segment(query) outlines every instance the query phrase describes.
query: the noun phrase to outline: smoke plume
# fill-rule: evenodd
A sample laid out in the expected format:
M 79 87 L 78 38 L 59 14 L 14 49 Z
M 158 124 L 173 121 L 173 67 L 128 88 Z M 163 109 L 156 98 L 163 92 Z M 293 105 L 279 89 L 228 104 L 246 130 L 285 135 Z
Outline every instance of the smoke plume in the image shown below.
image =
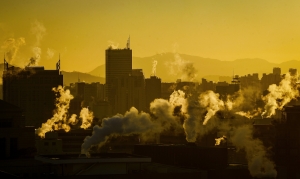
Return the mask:
M 152 75 L 155 76 L 156 76 L 156 67 L 158 62 L 156 61 L 158 60 L 154 60 L 152 63 Z
M 69 90 L 64 90 L 63 86 L 59 86 L 56 88 L 51 89 L 56 93 L 57 96 L 56 101 L 56 107 L 55 112 L 52 118 L 47 120 L 47 122 L 42 124 L 42 126 L 35 131 L 37 135 L 38 135 L 43 138 L 45 137 L 45 133 L 51 131 L 60 129 L 64 129 L 67 133 L 70 129 L 69 123 L 76 123 L 76 116 L 75 114 L 70 117 L 72 118 L 68 118 L 68 111 L 70 102 L 73 98 L 73 96 L 71 95 Z
M 217 146 L 221 144 L 221 142 L 226 140 L 226 136 L 223 135 L 222 137 L 215 139 L 216 143 L 214 144 Z
M 81 118 L 82 123 L 81 128 L 86 129 L 90 127 L 94 117 L 92 112 L 87 109 L 89 108 L 82 108 L 81 112 L 80 113 L 80 119 L 77 119 L 77 114 L 72 114 L 70 118 L 68 112 L 70 106 L 70 102 L 74 97 L 71 95 L 69 90 L 65 90 L 61 85 L 56 88 L 51 89 L 56 93 L 57 98 L 56 99 L 56 108 L 52 118 L 48 119 L 45 123 L 41 124 L 43 125 L 34 132 L 40 137 L 44 138 L 46 133 L 50 131 L 63 129 L 67 132 L 69 132 L 71 128 L 71 125 L 76 125 Z
M 13 38 L 10 38 L 4 41 L 2 45 L 1 44 L 1 49 L 3 49 L 5 53 L 5 58 L 8 63 L 14 63 L 16 56 L 20 47 L 24 45 L 25 45 L 25 38 L 22 37 L 17 39 Z
M 224 108 L 225 105 L 223 101 L 219 99 L 219 94 L 217 94 L 212 91 L 208 91 L 206 92 L 201 94 L 199 98 L 201 106 L 207 109 L 207 113 L 203 122 L 203 125 L 206 125 L 209 119 L 213 116 L 214 116 L 217 111 L 223 108 Z
M 80 127 L 84 129 L 86 129 L 90 127 L 93 121 L 94 115 L 93 117 L 93 112 L 89 111 L 89 109 L 87 108 L 83 108 L 80 113 L 80 117 L 82 120 L 82 125 Z
M 232 132 L 231 137 L 230 139 L 232 143 L 238 150 L 243 149 L 245 150 L 248 163 L 248 168 L 252 176 L 255 177 L 261 178 L 262 177 L 270 177 L 275 178 L 277 174 L 277 172 L 275 169 L 275 164 L 268 158 L 267 151 L 263 144 L 260 140 L 256 139 L 253 138 L 252 125 L 244 125 L 238 127 Z
M 153 136 L 153 134 L 161 133 L 162 131 L 170 129 L 172 127 L 179 128 L 180 124 L 179 117 L 174 115 L 174 109 L 178 106 L 185 106 L 184 92 L 180 91 L 175 91 L 170 97 L 170 101 L 162 99 L 157 99 L 153 101 L 150 105 L 150 110 L 154 116 L 153 119 L 149 114 L 142 112 L 138 112 L 138 110 L 133 107 L 123 115 L 118 114 L 110 118 L 106 118 L 102 120 L 101 126 L 96 125 L 93 127 L 93 131 L 92 136 L 87 136 L 84 140 L 82 147 L 81 153 L 89 156 L 89 151 L 91 147 L 96 146 L 100 147 L 104 145 L 110 137 L 124 135 L 126 136 L 134 134 L 138 134 L 146 140 L 148 136 Z
M 41 57 L 41 52 L 40 44 L 43 38 L 46 33 L 46 29 L 42 23 L 36 20 L 36 21 L 33 22 L 31 26 L 31 33 L 36 36 L 36 40 L 33 47 L 32 46 L 33 57 L 30 58 L 30 62 L 29 62 L 28 66 L 34 66 L 38 65 L 39 62 Z
M 103 118 L 101 126 L 95 125 L 93 128 L 93 132 L 92 136 L 88 136 L 84 139 L 84 143 L 82 145 L 81 153 L 89 156 L 89 150 L 92 146 L 96 146 L 100 147 L 103 146 L 108 139 L 113 136 L 121 135 L 126 136 L 134 134 L 148 133 L 152 133 L 157 132 L 158 125 L 152 122 L 149 114 L 143 112 L 139 113 L 137 109 L 133 107 L 123 115 L 119 114 L 114 116 L 110 118 Z
M 197 76 L 197 71 L 192 63 L 181 58 L 179 54 L 178 53 L 174 53 L 174 61 L 170 62 L 167 62 L 166 65 L 168 67 L 169 71 L 170 74 L 173 75 L 177 76 L 184 81 L 194 81 Z
M 298 90 L 299 86 L 296 82 L 298 81 L 297 76 L 291 76 L 288 72 L 278 86 L 275 84 L 270 85 L 268 89 L 269 93 L 265 96 L 263 98 L 266 104 L 264 108 L 265 109 L 263 113 L 262 114 L 263 117 L 270 117 L 275 114 L 275 110 L 278 109 L 282 109 L 284 105 L 285 105 L 293 99 L 295 99 L 300 96 L 299 95 L 299 91 Z
M 47 59 L 52 59 L 55 53 L 56 52 L 52 49 L 48 48 L 47 51 Z
M 118 49 L 119 47 L 119 43 L 116 43 L 112 41 L 108 41 L 108 45 L 109 43 L 108 48 L 111 49 Z

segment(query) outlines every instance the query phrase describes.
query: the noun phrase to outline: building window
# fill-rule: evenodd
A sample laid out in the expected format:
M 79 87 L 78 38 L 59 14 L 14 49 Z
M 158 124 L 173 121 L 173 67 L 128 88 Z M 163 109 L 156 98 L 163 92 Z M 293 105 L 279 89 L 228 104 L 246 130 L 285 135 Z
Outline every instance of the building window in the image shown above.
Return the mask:
M 52 146 L 55 146 L 56 144 L 56 142 L 52 142 Z
M 45 142 L 44 145 L 47 146 L 50 144 L 47 142 Z

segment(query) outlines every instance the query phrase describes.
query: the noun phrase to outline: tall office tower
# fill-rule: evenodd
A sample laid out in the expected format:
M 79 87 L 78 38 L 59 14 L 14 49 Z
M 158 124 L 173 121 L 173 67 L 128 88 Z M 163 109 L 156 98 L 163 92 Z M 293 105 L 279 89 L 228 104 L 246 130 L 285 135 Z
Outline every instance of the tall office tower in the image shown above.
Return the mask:
M 161 98 L 161 79 L 156 76 L 150 76 L 150 78 L 146 79 L 145 78 L 145 83 L 146 101 L 146 111 L 148 112 L 150 108 L 150 103 L 156 99 Z
M 55 94 L 52 90 L 53 88 L 63 84 L 63 76 L 60 72 L 60 60 L 56 65 L 56 70 L 45 70 L 43 66 L 26 66 L 24 69 L 11 66 L 10 68 L 8 64 L 4 59 L 3 84 L 3 100 L 21 108 L 24 112 L 25 118 L 25 125 L 38 127 L 39 126 L 53 115 L 53 110 L 55 107 Z
M 106 51 L 106 95 L 107 99 L 111 104 L 113 107 L 115 104 L 115 95 L 116 91 L 114 85 L 113 87 L 114 82 L 118 77 L 123 76 L 128 76 L 132 71 L 132 51 L 130 48 L 130 40 L 129 38 L 127 44 L 126 48 L 122 49 L 114 49 L 110 46 Z
M 134 107 L 140 111 L 145 111 L 145 81 L 142 69 L 133 69 L 131 74 L 130 74 L 126 76 L 121 76 L 116 79 L 114 84 L 116 92 L 115 95 L 115 105 L 113 109 L 114 114 L 115 113 L 119 113 L 123 114 L 127 111 L 132 107 Z
M 276 74 L 281 75 L 281 68 L 277 67 L 274 67 L 273 70 L 273 74 Z

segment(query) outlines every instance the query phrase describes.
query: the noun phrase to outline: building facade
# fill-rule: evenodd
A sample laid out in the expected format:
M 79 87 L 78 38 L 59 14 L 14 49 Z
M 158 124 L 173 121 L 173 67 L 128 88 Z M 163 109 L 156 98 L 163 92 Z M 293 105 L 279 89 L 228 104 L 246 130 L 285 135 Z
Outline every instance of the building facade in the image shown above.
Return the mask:
M 111 47 L 106 50 L 105 55 L 106 79 L 106 97 L 109 102 L 114 106 L 115 98 L 115 93 L 116 93 L 114 84 L 116 79 L 121 76 L 128 76 L 132 71 L 132 50 L 128 47 L 124 49 L 112 49 Z
M 146 107 L 146 111 L 149 111 L 150 105 L 150 103 L 156 99 L 161 98 L 161 79 L 156 76 L 150 76 L 150 78 L 145 79 L 145 87 Z
M 3 100 L 21 108 L 24 113 L 25 117 L 25 125 L 38 127 L 39 126 L 53 115 L 53 110 L 55 107 L 55 93 L 51 90 L 63 84 L 63 76 L 60 72 L 58 65 L 56 70 L 45 70 L 43 66 L 28 66 L 23 69 L 14 67 L 8 67 L 8 63 L 3 72 Z

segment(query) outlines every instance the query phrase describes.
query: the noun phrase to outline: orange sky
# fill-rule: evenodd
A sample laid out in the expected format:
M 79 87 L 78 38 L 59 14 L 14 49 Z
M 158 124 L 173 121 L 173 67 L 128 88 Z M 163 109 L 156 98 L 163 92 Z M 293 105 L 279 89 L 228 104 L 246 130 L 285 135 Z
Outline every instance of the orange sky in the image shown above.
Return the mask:
M 193 0 L 186 1 L 172 0 L 157 0 L 147 1 L 133 0 L 127 1 L 115 0 L 12 0 L 1 0 L 0 5 L 0 40 L 1 46 L 0 53 L 4 54 L 8 49 L 13 50 L 19 49 L 14 58 L 14 64 L 22 66 L 28 64 L 30 57 L 39 54 L 40 58 L 39 65 L 43 65 L 48 69 L 54 69 L 60 51 L 62 62 L 61 66 L 62 70 L 87 72 L 104 63 L 105 50 L 110 43 L 119 44 L 120 49 L 125 47 L 128 36 L 130 35 L 133 52 L 133 56 L 140 57 L 150 56 L 158 53 L 171 52 L 175 49 L 180 53 L 224 60 L 233 60 L 241 58 L 259 58 L 278 63 L 290 60 L 300 60 L 300 1 L 296 0 Z M 20 40 L 22 36 L 24 41 Z

